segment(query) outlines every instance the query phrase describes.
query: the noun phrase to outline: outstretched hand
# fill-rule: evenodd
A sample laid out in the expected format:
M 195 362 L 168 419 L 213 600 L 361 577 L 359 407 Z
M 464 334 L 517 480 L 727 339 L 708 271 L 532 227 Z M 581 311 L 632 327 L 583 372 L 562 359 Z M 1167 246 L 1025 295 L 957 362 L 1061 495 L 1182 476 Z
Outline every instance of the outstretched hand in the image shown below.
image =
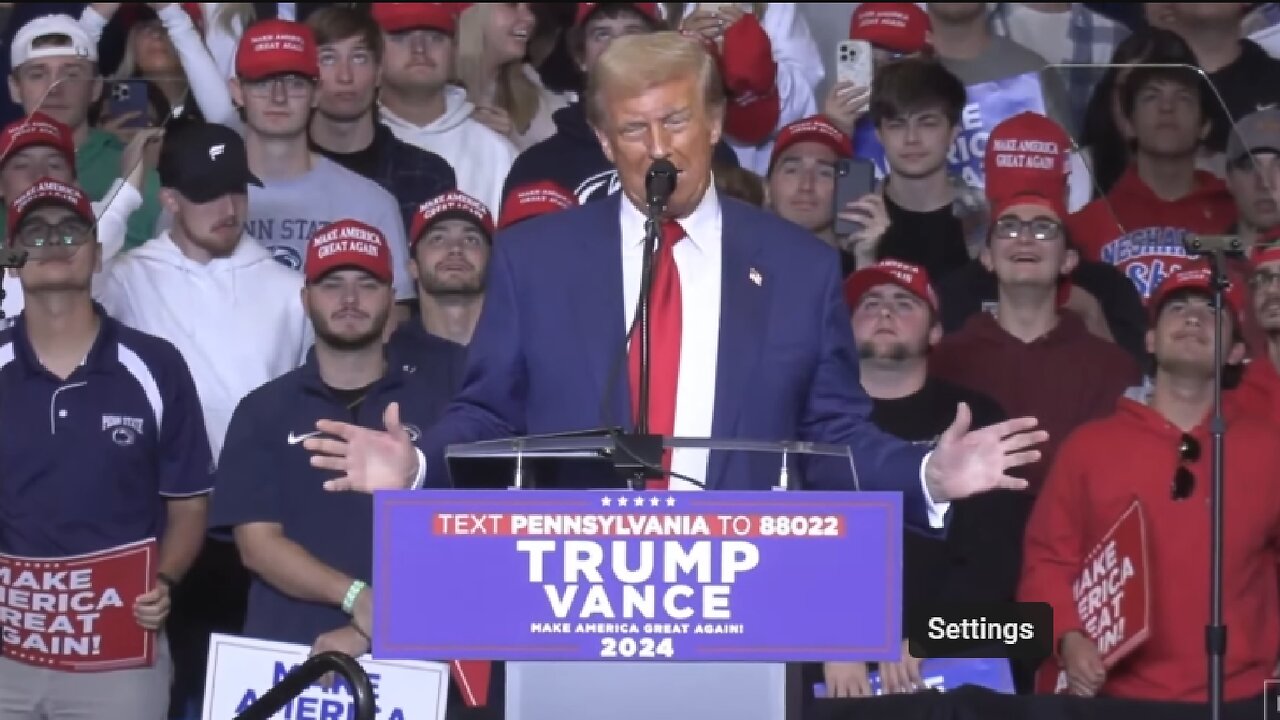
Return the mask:
M 383 416 L 384 431 L 328 420 L 321 420 L 316 423 L 316 429 L 327 437 L 308 438 L 302 445 L 312 454 L 311 465 L 316 468 L 338 472 L 340 476 L 325 483 L 324 488 L 329 491 L 355 491 L 369 493 L 379 490 L 407 489 L 413 482 L 419 470 L 417 456 L 407 431 L 401 423 L 398 402 L 388 404 Z
M 1034 418 L 1017 418 L 976 430 L 970 430 L 972 418 L 968 404 L 960 403 L 954 422 L 941 436 L 925 467 L 926 483 L 934 502 L 947 502 L 998 489 L 1023 490 L 1029 485 L 1026 481 L 1006 473 L 1011 469 L 1036 462 L 1041 459 L 1041 451 L 1032 448 L 1048 440 L 1048 433 L 1037 429 L 1038 421 Z

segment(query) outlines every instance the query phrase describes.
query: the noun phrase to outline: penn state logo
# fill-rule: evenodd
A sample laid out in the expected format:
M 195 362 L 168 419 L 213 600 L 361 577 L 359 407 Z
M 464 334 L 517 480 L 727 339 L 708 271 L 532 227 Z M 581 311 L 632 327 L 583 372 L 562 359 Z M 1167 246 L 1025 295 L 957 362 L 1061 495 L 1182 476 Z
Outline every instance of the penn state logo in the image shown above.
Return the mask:
M 143 419 L 126 416 L 105 413 L 102 417 L 102 430 L 107 433 L 112 441 L 120 447 L 129 447 L 136 443 L 143 431 L 144 423 Z
M 301 270 L 303 263 L 301 254 L 293 247 L 281 245 L 267 246 L 274 260 L 287 267 L 294 270 Z
M 413 424 L 406 423 L 403 426 L 407 433 L 411 442 L 416 443 L 420 438 L 422 434 L 420 428 Z
M 621 190 L 621 185 L 616 168 L 590 176 L 577 186 L 574 194 L 580 205 L 591 201 L 605 198 Z

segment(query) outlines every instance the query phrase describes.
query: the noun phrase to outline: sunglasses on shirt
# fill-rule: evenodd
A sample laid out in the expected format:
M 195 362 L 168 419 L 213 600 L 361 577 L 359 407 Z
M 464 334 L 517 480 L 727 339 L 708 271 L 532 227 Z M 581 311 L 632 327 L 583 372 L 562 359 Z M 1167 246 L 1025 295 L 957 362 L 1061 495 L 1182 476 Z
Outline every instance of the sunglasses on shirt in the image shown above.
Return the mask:
M 1174 475 L 1171 491 L 1171 496 L 1174 501 L 1184 500 L 1190 497 L 1194 490 L 1196 481 L 1194 474 L 1187 465 L 1197 462 L 1201 455 L 1201 446 L 1198 440 L 1190 435 L 1184 433 L 1181 437 L 1179 447 L 1179 464 Z

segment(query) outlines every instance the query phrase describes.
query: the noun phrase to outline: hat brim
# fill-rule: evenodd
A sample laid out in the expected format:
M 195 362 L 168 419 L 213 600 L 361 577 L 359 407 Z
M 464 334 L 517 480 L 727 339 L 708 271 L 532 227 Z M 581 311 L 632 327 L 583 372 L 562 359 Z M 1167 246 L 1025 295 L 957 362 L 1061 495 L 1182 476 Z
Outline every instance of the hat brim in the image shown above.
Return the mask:
M 202 179 L 192 183 L 192 187 L 180 187 L 178 183 L 162 185 L 179 193 L 190 202 L 198 204 L 203 204 L 215 201 L 227 195 L 247 194 L 249 186 L 264 187 L 263 182 L 250 172 L 246 172 L 243 177 L 235 178 L 221 182 L 214 178 Z
M 875 287 L 887 284 L 896 286 L 908 292 L 923 302 L 936 313 L 939 308 L 932 298 L 921 296 L 917 291 L 891 272 L 872 266 L 858 271 L 851 275 L 844 285 L 844 293 L 846 302 L 852 311 L 866 294 Z

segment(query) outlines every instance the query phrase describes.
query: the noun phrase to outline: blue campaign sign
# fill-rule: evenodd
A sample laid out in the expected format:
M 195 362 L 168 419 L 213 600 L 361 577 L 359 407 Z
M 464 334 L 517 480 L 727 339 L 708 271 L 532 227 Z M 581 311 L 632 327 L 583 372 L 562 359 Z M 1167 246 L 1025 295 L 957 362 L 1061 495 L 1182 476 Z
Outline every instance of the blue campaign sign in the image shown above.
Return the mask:
M 1039 73 L 1032 72 L 995 81 L 973 85 L 966 88 L 967 102 L 961 116 L 961 131 L 948 155 L 948 164 L 950 172 L 961 177 L 967 185 L 978 188 L 985 187 L 983 160 L 989 135 L 992 129 L 1005 119 L 1026 111 L 1046 113 Z M 880 143 L 868 118 L 864 116 L 856 125 L 852 139 L 855 156 L 872 161 L 876 166 L 880 177 L 886 177 L 888 170 L 884 148 Z
M 479 660 L 754 661 L 898 660 L 901 648 L 901 497 L 897 493 L 814 492 L 440 491 L 423 490 L 375 495 L 374 656 L 380 659 Z

